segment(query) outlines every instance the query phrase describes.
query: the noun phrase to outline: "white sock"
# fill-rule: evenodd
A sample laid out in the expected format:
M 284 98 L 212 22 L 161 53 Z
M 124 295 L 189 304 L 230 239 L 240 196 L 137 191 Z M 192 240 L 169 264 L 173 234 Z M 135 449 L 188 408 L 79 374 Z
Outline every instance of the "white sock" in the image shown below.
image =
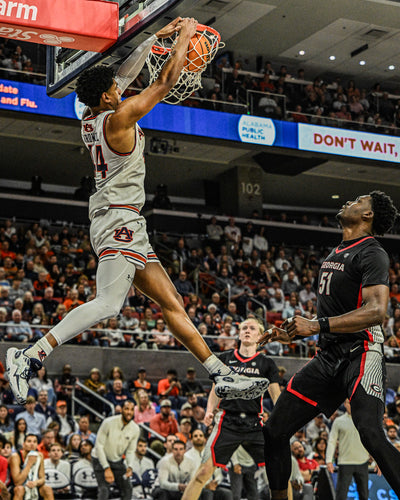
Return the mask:
M 231 373 L 231 369 L 222 362 L 215 354 L 211 354 L 204 362 L 203 365 L 211 375 L 228 375 Z
M 44 336 L 24 353 L 27 357 L 36 359 L 42 362 L 53 350 L 53 348 Z

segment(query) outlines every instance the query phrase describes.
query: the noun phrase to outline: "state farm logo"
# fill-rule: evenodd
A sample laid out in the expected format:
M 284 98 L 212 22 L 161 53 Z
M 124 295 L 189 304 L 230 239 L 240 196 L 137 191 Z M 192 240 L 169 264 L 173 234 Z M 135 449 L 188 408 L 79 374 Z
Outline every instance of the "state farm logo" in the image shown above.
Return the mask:
M 35 21 L 37 17 L 38 10 L 36 6 L 12 1 L 0 0 L 0 16 L 10 17 L 18 19 L 22 18 L 26 20 L 30 20 Z
M 37 43 L 42 43 L 48 45 L 55 45 L 60 46 L 64 44 L 72 44 L 76 39 L 68 36 L 57 36 L 56 34 L 46 33 L 41 33 L 37 31 L 25 31 L 11 27 L 3 26 L 5 27 L 0 27 L 0 36 L 15 39 L 15 40 L 30 41 Z

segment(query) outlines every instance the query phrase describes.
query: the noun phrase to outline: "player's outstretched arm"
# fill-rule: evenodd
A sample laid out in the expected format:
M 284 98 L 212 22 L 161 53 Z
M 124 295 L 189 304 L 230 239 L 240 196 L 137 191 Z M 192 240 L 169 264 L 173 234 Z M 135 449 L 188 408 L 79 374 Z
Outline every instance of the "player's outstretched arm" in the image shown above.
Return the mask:
M 116 74 L 115 79 L 122 93 L 126 90 L 131 83 L 136 79 L 143 67 L 153 45 L 158 38 L 166 38 L 171 36 L 176 32 L 178 32 L 181 28 L 180 22 L 182 21 L 182 17 L 178 17 L 163 28 L 154 35 L 150 37 L 137 47 L 125 60 L 118 69 Z
M 131 97 L 122 102 L 118 107 L 111 120 L 117 124 L 118 129 L 130 128 L 141 118 L 151 111 L 152 108 L 164 98 L 176 83 L 183 68 L 186 58 L 189 42 L 196 32 L 197 22 L 194 18 L 185 18 L 180 23 L 180 29 L 176 44 L 171 53 L 170 57 L 165 64 L 157 79 L 139 95 Z

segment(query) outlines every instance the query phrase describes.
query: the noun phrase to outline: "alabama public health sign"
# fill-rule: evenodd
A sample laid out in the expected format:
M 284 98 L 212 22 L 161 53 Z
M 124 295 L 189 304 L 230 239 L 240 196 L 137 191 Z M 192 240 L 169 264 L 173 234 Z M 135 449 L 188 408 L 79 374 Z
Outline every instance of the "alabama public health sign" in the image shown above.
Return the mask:
M 23 41 L 89 51 L 102 52 L 114 44 L 118 37 L 119 25 L 119 3 L 97 0 L 27 0 L 22 2 L 7 0 L 0 0 L 0 36 L 18 41 Z
M 274 144 L 276 135 L 276 131 L 274 123 L 271 119 L 247 115 L 242 115 L 239 120 L 238 125 L 238 133 L 241 141 L 243 142 L 263 145 L 270 146 Z

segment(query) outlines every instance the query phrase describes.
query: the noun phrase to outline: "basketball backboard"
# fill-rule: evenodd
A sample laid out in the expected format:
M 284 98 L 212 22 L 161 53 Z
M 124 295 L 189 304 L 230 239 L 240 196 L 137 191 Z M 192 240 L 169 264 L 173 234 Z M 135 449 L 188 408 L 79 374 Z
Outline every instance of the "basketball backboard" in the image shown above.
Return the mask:
M 46 65 L 47 81 L 47 92 L 50 97 L 62 97 L 74 91 L 76 80 L 83 70 L 98 64 L 110 66 L 116 65 L 141 43 L 153 33 L 178 16 L 188 17 L 198 2 L 194 0 L 117 0 L 119 4 L 119 37 L 116 43 L 104 53 L 89 52 L 58 47 L 47 47 L 47 61 Z

